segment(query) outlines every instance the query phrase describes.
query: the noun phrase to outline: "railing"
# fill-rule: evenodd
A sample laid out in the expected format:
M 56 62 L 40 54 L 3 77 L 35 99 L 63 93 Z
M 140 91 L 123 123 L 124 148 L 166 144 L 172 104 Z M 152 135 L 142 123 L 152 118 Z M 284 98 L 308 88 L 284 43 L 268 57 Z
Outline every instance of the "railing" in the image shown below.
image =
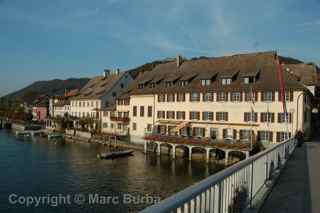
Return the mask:
M 270 148 L 230 167 L 216 174 L 211 176 L 196 184 L 158 203 L 143 210 L 142 213 L 148 213 L 175 212 L 179 213 L 200 212 L 226 213 L 233 212 L 241 212 L 246 208 L 251 206 L 254 198 L 265 185 L 285 163 L 296 147 L 296 142 L 293 138 L 286 141 L 278 144 L 277 144 Z
M 121 117 L 111 116 L 110 119 L 112 121 L 118 121 L 122 122 L 127 123 L 131 120 L 130 119 L 129 117 Z

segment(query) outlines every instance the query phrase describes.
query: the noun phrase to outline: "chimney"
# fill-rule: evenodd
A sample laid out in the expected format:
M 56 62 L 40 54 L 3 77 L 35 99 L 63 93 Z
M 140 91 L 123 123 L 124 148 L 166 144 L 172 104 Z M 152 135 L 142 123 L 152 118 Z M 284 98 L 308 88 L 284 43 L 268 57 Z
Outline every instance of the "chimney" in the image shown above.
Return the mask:
M 110 74 L 110 70 L 106 69 L 104 69 L 103 76 L 105 78 L 107 78 Z
M 182 58 L 181 55 L 177 55 L 176 59 L 176 63 L 178 68 L 180 67 L 183 61 L 182 62 Z
M 120 69 L 118 67 L 116 70 L 116 74 L 119 75 L 120 73 Z

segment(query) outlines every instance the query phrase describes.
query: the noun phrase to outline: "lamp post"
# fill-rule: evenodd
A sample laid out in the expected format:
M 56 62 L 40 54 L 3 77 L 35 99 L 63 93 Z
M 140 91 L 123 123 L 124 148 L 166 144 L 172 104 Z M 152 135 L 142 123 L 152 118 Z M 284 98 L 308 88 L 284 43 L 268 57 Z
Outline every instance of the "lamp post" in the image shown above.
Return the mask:
M 297 100 L 297 113 L 296 118 L 297 116 L 296 123 L 296 132 L 298 130 L 298 126 L 299 112 L 299 104 L 300 96 L 301 98 L 304 93 L 302 92 L 298 95 Z

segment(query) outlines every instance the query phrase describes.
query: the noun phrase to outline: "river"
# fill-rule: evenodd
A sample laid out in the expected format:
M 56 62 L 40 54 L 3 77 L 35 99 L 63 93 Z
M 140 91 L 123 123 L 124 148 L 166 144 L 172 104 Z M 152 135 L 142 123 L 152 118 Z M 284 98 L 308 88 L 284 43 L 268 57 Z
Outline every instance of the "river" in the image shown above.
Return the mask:
M 95 157 L 107 148 L 97 144 L 69 143 L 51 143 L 44 139 L 38 138 L 28 141 L 20 141 L 11 133 L 0 129 L 0 212 L 103 212 L 136 212 L 157 201 L 165 198 L 193 184 L 218 171 L 222 168 L 214 164 L 207 164 L 200 160 L 190 162 L 186 159 L 178 158 L 174 161 L 168 156 L 157 156 L 153 154 L 146 155 L 139 151 L 133 152 L 135 156 L 113 160 L 100 160 Z

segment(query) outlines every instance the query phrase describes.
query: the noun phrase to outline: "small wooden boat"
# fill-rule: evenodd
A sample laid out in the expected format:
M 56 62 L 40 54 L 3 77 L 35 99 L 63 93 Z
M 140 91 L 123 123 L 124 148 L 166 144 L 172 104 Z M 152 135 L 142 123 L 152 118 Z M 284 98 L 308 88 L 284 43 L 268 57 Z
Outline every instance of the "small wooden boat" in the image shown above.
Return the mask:
M 63 140 L 63 135 L 58 133 L 51 133 L 53 134 L 48 134 L 48 140 L 50 141 L 54 141 Z
M 127 156 L 131 156 L 132 155 L 134 151 L 132 150 L 127 150 L 123 151 L 119 151 L 107 153 L 102 153 L 97 155 L 97 158 L 102 159 L 111 159 L 123 157 Z

